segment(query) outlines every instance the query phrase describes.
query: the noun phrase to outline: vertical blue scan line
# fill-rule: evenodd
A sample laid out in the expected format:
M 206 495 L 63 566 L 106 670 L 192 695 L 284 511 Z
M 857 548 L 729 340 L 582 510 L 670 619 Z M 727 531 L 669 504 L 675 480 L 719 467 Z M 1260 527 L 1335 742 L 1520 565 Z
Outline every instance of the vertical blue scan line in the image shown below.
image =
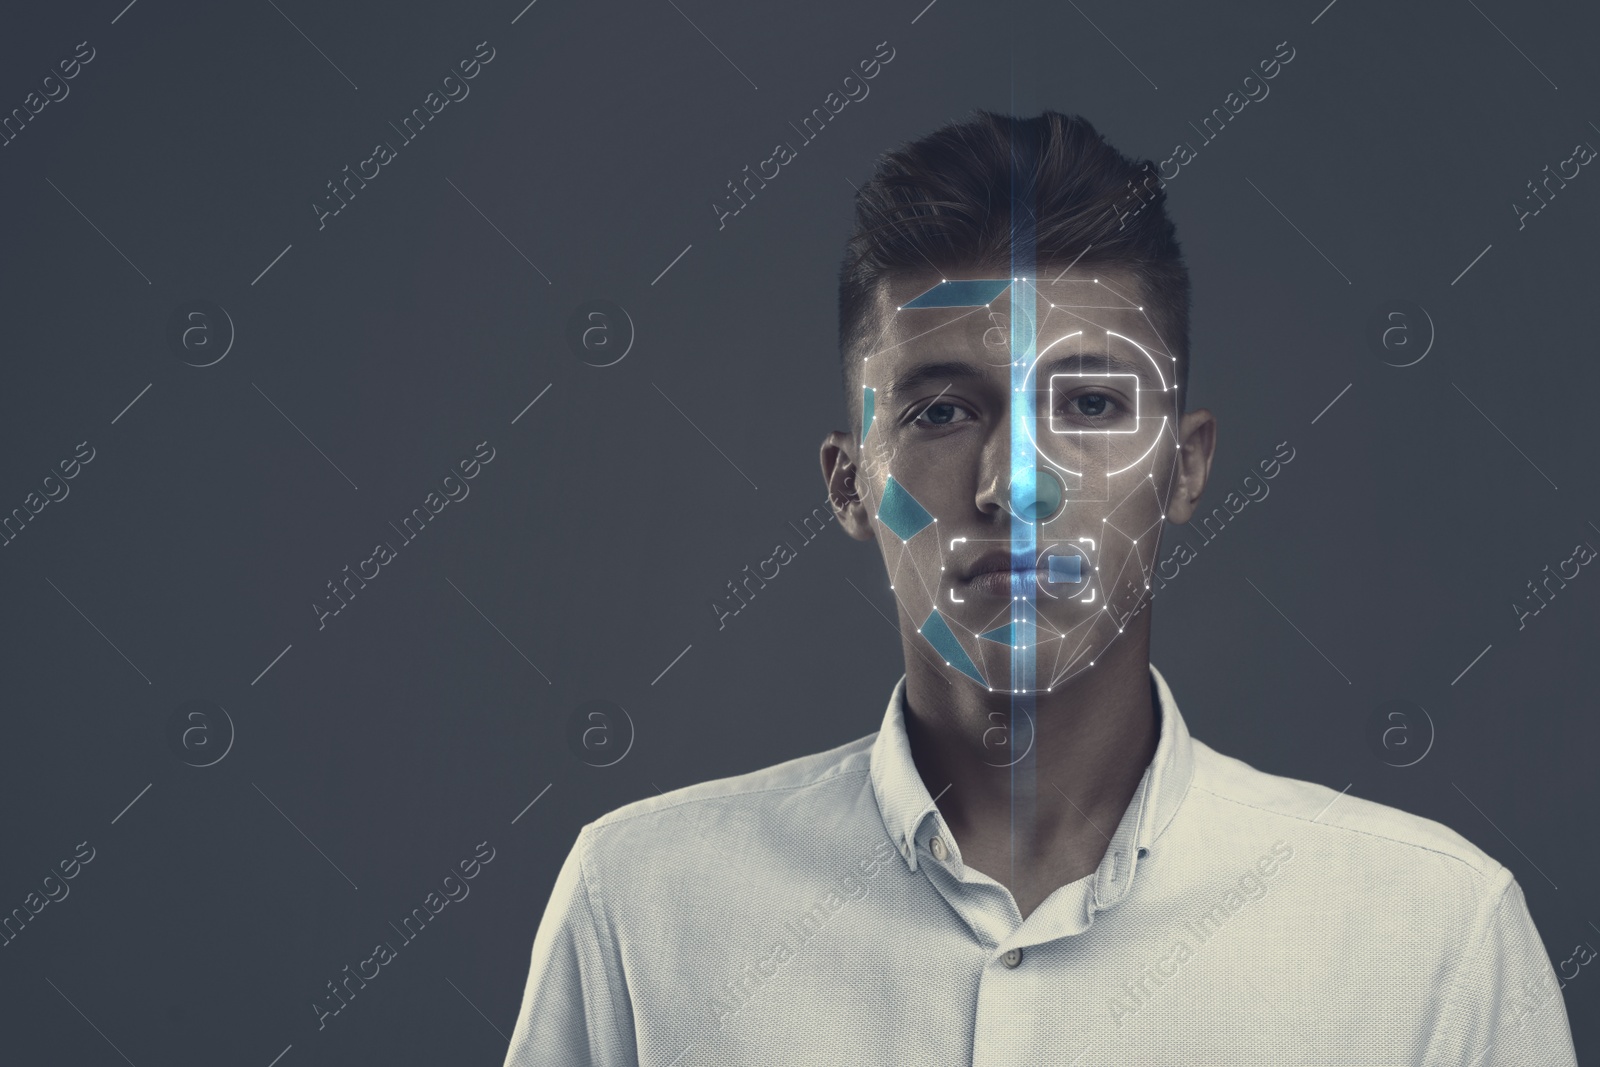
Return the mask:
M 1010 291 L 1011 405 L 1010 431 L 1011 521 L 1010 548 L 1013 560 L 1035 561 L 1038 550 L 1035 525 L 1021 516 L 1034 517 L 1033 503 L 1037 489 L 1037 451 L 1029 421 L 1036 417 L 1035 397 L 1027 384 L 1036 349 L 1035 224 L 1031 174 L 1020 174 L 1013 162 L 1010 193 L 1012 284 Z M 1036 742 L 1041 725 L 1036 715 L 1036 640 L 1017 640 L 1011 655 L 1011 701 L 1012 853 L 1015 866 L 1018 835 L 1027 842 L 1032 839 L 1036 805 L 1035 760 L 1023 757 Z M 1019 635 L 1039 632 L 1031 625 L 1037 588 L 1033 581 L 1021 581 L 1012 602 L 1013 632 Z

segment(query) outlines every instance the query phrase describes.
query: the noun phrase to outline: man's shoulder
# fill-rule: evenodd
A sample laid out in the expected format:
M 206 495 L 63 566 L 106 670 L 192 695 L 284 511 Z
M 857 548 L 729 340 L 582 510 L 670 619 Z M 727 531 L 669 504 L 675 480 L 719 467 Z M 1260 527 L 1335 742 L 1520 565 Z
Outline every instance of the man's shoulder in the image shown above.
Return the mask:
M 871 747 L 876 737 L 876 732 L 840 745 L 739 774 L 700 782 L 639 799 L 611 810 L 584 826 L 583 835 L 592 844 L 614 849 L 620 839 L 670 841 L 680 829 L 692 828 L 702 840 L 709 833 L 728 843 L 739 832 L 771 832 L 776 820 L 811 817 L 852 802 L 867 785 Z
M 1510 875 L 1504 866 L 1458 832 L 1440 822 L 1389 805 L 1361 798 L 1320 784 L 1266 772 L 1196 741 L 1194 786 L 1209 803 L 1226 807 L 1228 819 L 1275 825 L 1287 837 L 1314 842 L 1313 852 L 1328 860 L 1403 877 L 1408 871 L 1427 876 L 1447 875 L 1479 894 L 1496 892 Z

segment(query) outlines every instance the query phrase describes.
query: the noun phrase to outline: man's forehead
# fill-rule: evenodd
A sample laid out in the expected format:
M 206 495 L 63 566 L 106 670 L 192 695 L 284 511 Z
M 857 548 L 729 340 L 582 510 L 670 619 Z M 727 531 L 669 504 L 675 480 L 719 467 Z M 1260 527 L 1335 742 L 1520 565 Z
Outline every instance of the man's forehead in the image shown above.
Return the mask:
M 1160 356 L 1166 355 L 1143 309 L 1141 296 L 1133 280 L 1113 272 L 1070 271 L 1028 280 L 998 278 L 977 270 L 942 278 L 932 274 L 892 276 L 882 290 L 884 327 L 867 353 L 868 374 L 888 386 L 890 378 L 902 379 L 912 363 L 969 364 L 974 368 L 1007 369 L 1011 360 L 1011 303 L 1014 292 L 1035 301 L 1033 354 L 1055 361 L 1063 357 L 1079 357 L 1085 368 L 1124 369 L 1117 364 L 1145 364 L 1140 347 Z
M 945 310 L 941 290 L 948 290 L 953 300 L 975 298 L 963 307 L 968 310 L 978 302 L 987 303 L 992 309 L 1008 308 L 1014 293 L 1026 293 L 1046 307 L 1050 303 L 1135 310 L 1144 303 L 1142 287 L 1128 272 L 1115 268 L 1087 268 L 1074 265 L 1064 268 L 1046 268 L 1024 278 L 1015 277 L 1000 269 L 971 268 L 947 273 L 897 271 L 884 276 L 882 292 L 891 308 L 899 309 L 920 297 L 928 297 L 923 306 L 908 310 Z

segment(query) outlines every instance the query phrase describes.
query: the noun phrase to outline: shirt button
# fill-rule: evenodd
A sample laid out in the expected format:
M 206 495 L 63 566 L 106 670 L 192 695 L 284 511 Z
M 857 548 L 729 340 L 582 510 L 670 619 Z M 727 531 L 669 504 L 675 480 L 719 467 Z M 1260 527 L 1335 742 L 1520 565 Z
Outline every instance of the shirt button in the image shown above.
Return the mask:
M 943 861 L 947 859 L 949 854 L 946 846 L 941 837 L 937 835 L 931 838 L 930 845 L 932 853 L 936 859 Z
M 1008 968 L 1015 968 L 1020 964 L 1023 954 L 1021 949 L 1014 948 L 1006 952 L 1002 957 L 1002 962 Z

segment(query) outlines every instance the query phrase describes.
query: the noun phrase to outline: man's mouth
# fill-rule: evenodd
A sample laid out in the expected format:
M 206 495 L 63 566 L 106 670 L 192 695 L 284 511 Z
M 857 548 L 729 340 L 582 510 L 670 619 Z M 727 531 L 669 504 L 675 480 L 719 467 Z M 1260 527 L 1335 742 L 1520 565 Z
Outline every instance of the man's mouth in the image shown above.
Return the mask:
M 975 574 L 965 582 L 968 591 L 980 595 L 1014 597 L 1026 595 L 1047 579 L 1045 571 L 1030 567 L 1016 570 L 1007 569 L 986 571 Z
M 981 557 L 968 568 L 963 582 L 966 590 L 979 595 L 1018 597 L 1026 595 L 1041 587 L 1052 585 L 1067 585 L 1076 586 L 1084 580 L 1082 556 L 1074 552 L 1046 552 L 1037 557 L 1019 557 L 997 550 Z

